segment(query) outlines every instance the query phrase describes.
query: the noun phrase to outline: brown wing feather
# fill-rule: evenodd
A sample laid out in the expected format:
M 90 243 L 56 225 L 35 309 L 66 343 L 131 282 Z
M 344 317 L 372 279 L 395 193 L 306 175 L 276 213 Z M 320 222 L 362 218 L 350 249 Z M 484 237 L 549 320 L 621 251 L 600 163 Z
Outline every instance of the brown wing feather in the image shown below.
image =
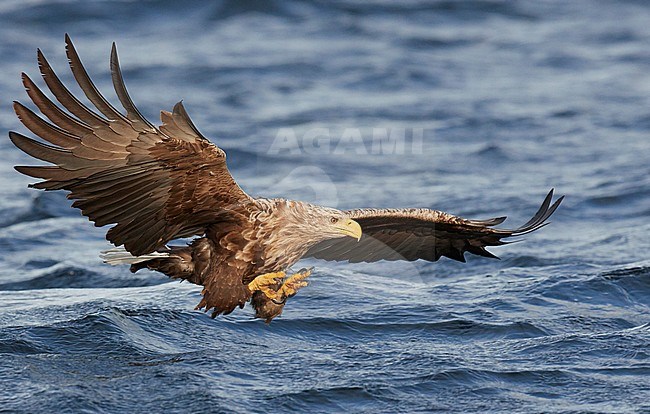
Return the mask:
M 363 236 L 359 242 L 348 237 L 324 241 L 312 247 L 305 256 L 329 260 L 340 260 L 352 262 L 372 262 L 380 260 L 418 260 L 437 261 L 442 255 L 458 261 L 465 262 L 464 252 L 486 257 L 498 258 L 484 248 L 506 244 L 502 239 L 529 233 L 547 225 L 546 221 L 558 207 L 564 197 L 561 197 L 551 205 L 554 190 L 551 190 L 535 215 L 524 225 L 516 229 L 499 229 L 491 227 L 504 222 L 505 216 L 486 220 L 468 220 L 442 212 L 428 209 L 358 209 L 345 212 L 362 226 Z
M 215 216 L 251 199 L 236 183 L 227 169 L 225 153 L 199 133 L 180 102 L 169 112 L 162 112 L 163 125 L 158 129 L 147 121 L 137 109 L 126 91 L 114 45 L 111 54 L 112 79 L 120 101 L 126 110 L 126 115 L 121 114 L 99 92 L 86 72 L 72 43 L 66 34 L 66 49 L 72 73 L 85 95 L 98 111 L 88 108 L 71 93 L 59 79 L 42 53 L 38 50 L 38 60 L 45 83 L 61 106 L 49 100 L 24 73 L 23 81 L 30 98 L 51 123 L 40 117 L 20 103 L 13 104 L 17 115 L 26 127 L 49 144 L 39 142 L 12 131 L 9 137 L 15 145 L 31 156 L 50 163 L 55 166 L 19 166 L 15 168 L 21 173 L 44 180 L 32 186 L 47 190 L 70 190 L 68 197 L 75 200 L 73 205 L 98 225 L 117 224 L 107 232 L 107 239 L 117 245 L 122 245 L 134 255 L 142 255 L 160 248 L 173 239 L 203 233 Z M 74 117 L 61 108 L 67 109 Z

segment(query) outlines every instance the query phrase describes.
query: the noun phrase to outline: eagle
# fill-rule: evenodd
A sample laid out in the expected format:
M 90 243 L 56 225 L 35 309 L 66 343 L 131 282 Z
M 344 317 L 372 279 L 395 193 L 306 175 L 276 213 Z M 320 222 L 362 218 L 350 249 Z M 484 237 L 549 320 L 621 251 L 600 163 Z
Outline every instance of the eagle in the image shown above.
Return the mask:
M 211 312 L 212 317 L 230 312 L 251 302 L 256 317 L 269 322 L 281 313 L 288 299 L 305 286 L 312 269 L 304 269 L 290 275 L 289 269 L 302 258 L 314 258 L 332 261 L 365 262 L 405 260 L 438 261 L 442 256 L 465 263 L 465 252 L 496 259 L 485 247 L 507 244 L 506 239 L 532 232 L 544 226 L 562 201 L 562 196 L 552 203 L 553 189 L 549 192 L 536 214 L 525 224 L 515 229 L 496 228 L 506 217 L 474 221 L 427 208 L 340 210 L 282 198 L 255 198 L 243 191 L 228 171 L 225 152 L 201 134 L 189 117 L 181 101 L 170 111 L 161 111 L 161 124 L 157 126 L 149 122 L 135 106 L 126 89 L 114 42 L 110 56 L 110 68 L 113 86 L 124 112 L 117 109 L 100 93 L 89 77 L 68 35 L 65 35 L 66 52 L 73 77 L 94 109 L 82 103 L 59 79 L 41 51 L 37 51 L 38 65 L 45 84 L 58 103 L 52 102 L 24 72 L 21 78 L 28 96 L 44 117 L 15 100 L 13 106 L 19 119 L 27 129 L 47 143 L 10 131 L 9 136 L 14 145 L 29 155 L 51 165 L 15 166 L 17 172 L 43 180 L 29 186 L 47 191 L 66 190 L 73 204 L 98 227 L 113 225 L 106 233 L 106 239 L 117 247 L 102 253 L 104 261 L 110 264 L 129 264 L 132 273 L 144 268 L 160 272 L 171 278 L 203 286 L 202 298 L 196 308 Z M 169 244 L 174 240 L 195 237 L 183 246 Z

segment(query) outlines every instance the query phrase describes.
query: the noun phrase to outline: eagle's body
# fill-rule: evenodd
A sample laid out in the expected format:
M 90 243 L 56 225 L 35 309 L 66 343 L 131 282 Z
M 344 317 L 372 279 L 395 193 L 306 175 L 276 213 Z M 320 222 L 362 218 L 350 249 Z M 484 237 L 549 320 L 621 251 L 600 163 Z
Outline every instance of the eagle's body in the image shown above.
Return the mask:
M 132 272 L 144 268 L 160 271 L 170 277 L 189 281 L 196 284 L 205 286 L 204 297 L 198 308 L 213 309 L 213 315 L 230 312 L 237 306 L 242 307 L 254 295 L 253 305 L 257 308 L 263 305 L 280 311 L 282 306 L 267 300 L 265 295 L 252 293 L 246 286 L 258 276 L 284 271 L 302 258 L 312 246 L 327 239 L 328 233 L 319 231 L 316 225 L 324 216 L 329 220 L 333 217 L 345 217 L 340 211 L 297 201 L 278 199 L 252 199 L 247 202 L 233 206 L 206 227 L 205 237 L 198 238 L 186 247 L 174 247 L 156 252 L 166 254 L 143 261 L 138 258 L 127 258 L 127 263 L 139 260 L 131 265 Z M 262 313 L 258 311 L 258 316 L 268 318 L 268 314 Z M 305 228 L 316 230 L 311 234 Z M 110 262 L 111 255 L 106 256 Z
M 307 270 L 285 279 L 284 271 L 304 257 L 355 262 L 385 260 L 438 260 L 442 255 L 463 262 L 465 252 L 494 258 L 484 247 L 505 244 L 501 239 L 531 232 L 541 227 L 561 202 L 561 198 L 551 205 L 552 190 L 537 213 L 529 222 L 514 230 L 495 229 L 506 217 L 484 220 L 468 220 L 431 209 L 362 209 L 343 211 L 292 200 L 252 198 L 239 187 L 227 169 L 225 153 L 198 132 L 180 101 L 171 112 L 161 111 L 162 126 L 156 127 L 143 117 L 132 102 L 124 86 L 114 44 L 111 56 L 111 71 L 116 93 L 127 114 L 120 113 L 97 90 L 88 76 L 70 40 L 66 35 L 67 52 L 74 77 L 96 111 L 82 104 L 60 81 L 39 50 L 38 61 L 45 83 L 66 112 L 53 102 L 23 73 L 23 81 L 29 96 L 49 122 L 18 102 L 13 103 L 17 115 L 29 130 L 51 144 L 44 144 L 14 132 L 9 132 L 12 142 L 29 155 L 53 164 L 49 166 L 17 166 L 18 171 L 43 180 L 32 187 L 48 190 L 67 190 L 76 207 L 98 226 L 116 224 L 107 233 L 107 240 L 122 248 L 106 252 L 105 261 L 112 264 L 129 263 L 133 272 L 145 268 L 159 271 L 169 276 L 204 286 L 203 298 L 197 307 L 213 311 L 212 315 L 227 313 L 251 300 L 258 316 L 270 320 L 281 313 L 285 300 L 306 284 Z M 170 240 L 200 235 L 186 247 L 167 247 Z

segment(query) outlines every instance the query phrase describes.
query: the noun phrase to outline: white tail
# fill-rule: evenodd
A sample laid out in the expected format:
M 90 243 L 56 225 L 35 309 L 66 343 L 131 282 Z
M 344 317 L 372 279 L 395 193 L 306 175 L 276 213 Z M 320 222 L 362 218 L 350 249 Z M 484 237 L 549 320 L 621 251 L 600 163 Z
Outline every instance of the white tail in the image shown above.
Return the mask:
M 162 252 L 154 252 L 140 256 L 134 256 L 124 249 L 124 247 L 119 247 L 101 252 L 100 257 L 103 261 L 105 263 L 112 265 L 133 264 L 142 262 L 153 259 L 164 257 L 168 257 L 170 253 Z

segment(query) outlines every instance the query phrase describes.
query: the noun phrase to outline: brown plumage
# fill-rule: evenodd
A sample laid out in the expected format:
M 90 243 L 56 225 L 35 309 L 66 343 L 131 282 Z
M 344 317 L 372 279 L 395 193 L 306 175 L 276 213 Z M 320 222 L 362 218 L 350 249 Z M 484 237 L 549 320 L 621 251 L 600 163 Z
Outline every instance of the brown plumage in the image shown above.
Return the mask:
M 156 127 L 143 117 L 133 103 L 125 88 L 114 43 L 110 59 L 113 84 L 119 100 L 126 113 L 121 113 L 100 94 L 88 76 L 70 40 L 66 34 L 67 56 L 75 79 L 94 108 L 86 107 L 62 84 L 39 49 L 38 62 L 45 83 L 59 104 L 51 102 L 27 75 L 22 74 L 23 83 L 32 101 L 49 122 L 18 102 L 14 102 L 15 113 L 30 131 L 49 143 L 42 143 L 15 132 L 9 134 L 13 143 L 27 154 L 53 165 L 49 166 L 16 166 L 19 172 L 42 180 L 31 187 L 47 190 L 67 190 L 74 206 L 98 226 L 114 224 L 107 232 L 106 239 L 123 248 L 106 252 L 105 261 L 112 264 L 129 263 L 133 272 L 146 268 L 159 271 L 171 277 L 204 286 L 202 299 L 197 308 L 212 309 L 212 316 L 227 313 L 251 300 L 258 316 L 269 321 L 282 311 L 286 299 L 304 285 L 308 272 L 284 280 L 273 273 L 284 271 L 303 257 L 356 262 L 386 260 L 437 260 L 442 256 L 465 262 L 464 252 L 494 258 L 484 247 L 506 244 L 502 239 L 525 234 L 542 227 L 561 202 L 561 197 L 551 205 L 553 190 L 549 193 L 538 212 L 528 223 L 515 230 L 495 229 L 506 217 L 484 220 L 467 220 L 439 211 L 424 209 L 365 209 L 342 211 L 291 200 L 252 198 L 239 187 L 227 169 L 225 153 L 202 135 L 194 125 L 180 102 L 169 112 L 161 111 L 162 124 Z M 200 235 L 186 247 L 167 247 L 171 240 Z

